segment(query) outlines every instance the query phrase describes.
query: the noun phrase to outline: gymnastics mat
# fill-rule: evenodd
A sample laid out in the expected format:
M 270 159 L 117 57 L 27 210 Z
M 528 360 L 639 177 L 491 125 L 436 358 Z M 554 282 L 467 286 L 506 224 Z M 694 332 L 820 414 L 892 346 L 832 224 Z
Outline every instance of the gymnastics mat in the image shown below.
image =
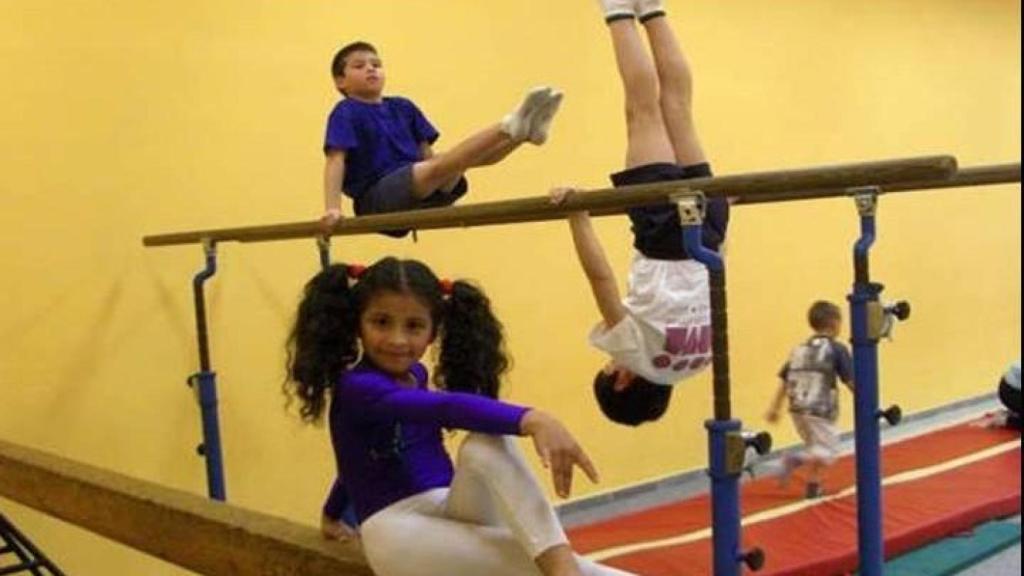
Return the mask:
M 891 558 L 995 518 L 1020 513 L 1020 433 L 1012 430 L 983 428 L 967 422 L 886 444 L 882 448 L 884 533 L 886 558 Z M 804 478 L 798 468 L 787 488 L 780 488 L 776 479 L 768 476 L 741 484 L 741 502 L 744 549 L 757 545 L 765 551 L 766 561 L 759 575 L 823 575 L 849 573 L 857 569 L 857 539 L 854 459 L 850 453 L 842 457 L 824 473 L 824 497 L 812 500 L 803 499 Z M 570 539 L 577 552 L 612 566 L 648 576 L 706 575 L 712 572 L 710 516 L 710 494 L 702 495 L 568 530 Z

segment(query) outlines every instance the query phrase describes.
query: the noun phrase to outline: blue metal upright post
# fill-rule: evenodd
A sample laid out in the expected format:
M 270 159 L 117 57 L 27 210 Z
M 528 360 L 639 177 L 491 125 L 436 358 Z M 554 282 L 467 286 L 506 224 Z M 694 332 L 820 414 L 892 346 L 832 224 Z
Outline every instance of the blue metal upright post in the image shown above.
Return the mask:
M 200 367 L 200 371 L 189 377 L 189 385 L 196 388 L 202 416 L 203 443 L 198 447 L 198 452 L 205 460 L 207 475 L 208 493 L 211 498 L 222 501 L 226 500 L 226 495 L 217 406 L 216 375 L 211 369 L 207 329 L 205 302 L 203 289 L 205 281 L 216 273 L 216 244 L 207 240 L 204 244 L 205 260 L 205 268 L 194 277 L 193 285 Z
M 735 576 L 741 574 L 740 563 L 742 559 L 740 536 L 739 474 L 730 472 L 727 460 L 728 449 L 727 440 L 729 432 L 738 433 L 742 424 L 737 420 L 716 420 L 710 419 L 705 422 L 705 427 L 708 431 L 709 465 L 709 475 L 711 479 L 712 515 L 713 572 L 715 576 Z
M 704 264 L 708 270 L 712 328 L 712 346 L 714 401 L 714 418 L 704 423 L 708 431 L 709 473 L 711 478 L 713 566 L 715 576 L 739 576 L 742 561 L 755 571 L 763 565 L 764 555 L 757 547 L 746 553 L 741 552 L 740 525 L 739 480 L 748 443 L 741 433 L 741 421 L 732 419 L 731 414 L 726 288 L 724 264 L 719 254 L 704 247 L 702 243 L 702 229 L 704 198 L 699 192 L 676 196 L 683 233 L 683 243 L 688 253 L 696 260 Z
M 854 260 L 855 276 L 852 292 L 848 298 L 851 306 L 851 326 L 854 363 L 855 446 L 856 460 L 859 573 L 864 576 L 881 576 L 884 559 L 882 521 L 882 499 L 881 486 L 878 369 L 877 347 L 881 322 L 884 312 L 879 300 L 882 285 L 870 281 L 868 252 L 875 239 L 875 217 L 878 189 L 865 189 L 854 194 L 860 217 L 861 235 L 854 247 Z

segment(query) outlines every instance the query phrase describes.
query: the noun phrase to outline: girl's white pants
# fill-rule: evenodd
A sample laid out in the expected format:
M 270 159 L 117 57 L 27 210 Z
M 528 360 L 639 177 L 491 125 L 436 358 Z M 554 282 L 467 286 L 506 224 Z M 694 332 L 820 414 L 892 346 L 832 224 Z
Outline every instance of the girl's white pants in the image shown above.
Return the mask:
M 540 575 L 534 559 L 549 548 L 567 543 L 567 538 L 553 509 L 511 437 L 470 433 L 460 447 L 453 481 L 450 487 L 430 490 L 397 502 L 375 513 L 363 523 L 360 530 L 364 549 L 372 569 L 380 576 L 471 576 Z M 578 558 L 581 569 L 586 576 L 614 576 L 628 573 Z

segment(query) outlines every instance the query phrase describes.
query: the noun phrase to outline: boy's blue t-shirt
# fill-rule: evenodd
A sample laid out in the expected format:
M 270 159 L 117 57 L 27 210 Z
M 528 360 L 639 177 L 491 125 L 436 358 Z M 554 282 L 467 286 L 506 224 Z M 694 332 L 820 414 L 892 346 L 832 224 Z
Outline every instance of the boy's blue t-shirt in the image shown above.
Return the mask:
M 434 143 L 440 134 L 411 100 L 399 97 L 386 97 L 379 103 L 369 103 L 350 98 L 343 99 L 333 109 L 328 119 L 324 147 L 325 153 L 333 149 L 340 149 L 346 152 L 344 181 L 342 187 L 344 193 L 354 199 L 360 197 L 381 178 L 398 168 L 421 160 L 420 143 Z

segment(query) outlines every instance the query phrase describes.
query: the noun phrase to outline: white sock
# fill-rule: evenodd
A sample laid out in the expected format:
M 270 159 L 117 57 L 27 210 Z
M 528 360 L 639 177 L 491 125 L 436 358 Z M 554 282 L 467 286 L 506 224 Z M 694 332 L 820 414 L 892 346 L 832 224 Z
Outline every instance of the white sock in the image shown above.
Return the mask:
M 635 11 L 641 22 L 644 22 L 652 18 L 659 16 L 663 16 L 665 12 L 663 8 L 663 0 L 635 0 Z
M 559 108 L 563 97 L 563 93 L 559 91 L 555 90 L 550 95 L 546 101 L 539 107 L 531 118 L 529 134 L 528 140 L 535 145 L 540 145 L 546 142 L 552 120 Z
M 630 18 L 635 18 L 634 0 L 598 0 L 604 14 L 606 22 L 611 22 L 615 20 Z
M 531 118 L 537 109 L 543 105 L 549 99 L 551 92 L 551 87 L 542 86 L 531 89 L 516 110 L 505 116 L 501 122 L 501 130 L 507 134 L 514 142 L 522 142 L 530 137 L 531 127 Z

